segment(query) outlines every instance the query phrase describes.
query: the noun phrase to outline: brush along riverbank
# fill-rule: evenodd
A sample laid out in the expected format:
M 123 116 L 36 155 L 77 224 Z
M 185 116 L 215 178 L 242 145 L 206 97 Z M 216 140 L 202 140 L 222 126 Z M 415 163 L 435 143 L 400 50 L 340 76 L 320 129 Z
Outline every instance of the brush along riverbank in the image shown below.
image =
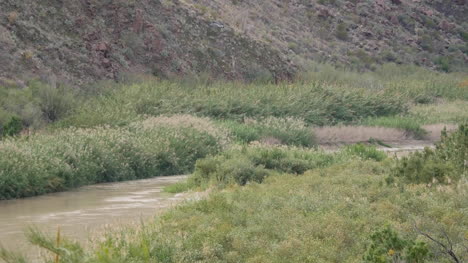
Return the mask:
M 212 192 L 206 199 L 188 202 L 168 211 L 163 215 L 140 225 L 108 232 L 104 237 L 91 248 L 83 249 L 78 243 L 63 241 L 58 247 L 52 237 L 48 238 L 38 231 L 28 232 L 32 242 L 50 252 L 51 258 L 57 255 L 64 262 L 284 262 L 390 262 L 396 260 L 411 262 L 454 262 L 454 257 L 461 261 L 467 258 L 466 239 L 468 224 L 468 191 L 466 167 L 468 129 L 462 125 L 458 131 L 450 135 L 445 135 L 435 149 L 413 154 L 401 160 L 388 159 L 384 154 L 366 146 L 352 146 L 338 153 L 330 154 L 296 148 L 268 146 L 257 146 L 232 150 L 197 162 L 194 175 L 189 179 L 190 187 L 211 188 Z M 1 255 L 5 260 L 14 259 L 21 263 L 21 256 L 3 251 Z

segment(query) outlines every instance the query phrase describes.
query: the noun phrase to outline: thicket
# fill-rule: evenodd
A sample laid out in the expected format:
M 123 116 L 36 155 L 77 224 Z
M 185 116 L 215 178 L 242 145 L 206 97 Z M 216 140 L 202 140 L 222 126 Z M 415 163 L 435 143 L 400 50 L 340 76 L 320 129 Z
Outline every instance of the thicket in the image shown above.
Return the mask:
M 179 118 L 155 118 L 133 123 L 127 127 L 118 128 L 102 127 L 90 129 L 65 129 L 48 134 L 42 134 L 16 139 L 6 139 L 0 143 L 0 199 L 6 199 L 26 197 L 64 190 L 88 184 L 145 178 L 157 176 L 184 174 L 192 171 L 195 161 L 208 155 L 215 154 L 227 145 L 227 136 L 223 131 L 216 128 L 207 120 L 183 116 Z

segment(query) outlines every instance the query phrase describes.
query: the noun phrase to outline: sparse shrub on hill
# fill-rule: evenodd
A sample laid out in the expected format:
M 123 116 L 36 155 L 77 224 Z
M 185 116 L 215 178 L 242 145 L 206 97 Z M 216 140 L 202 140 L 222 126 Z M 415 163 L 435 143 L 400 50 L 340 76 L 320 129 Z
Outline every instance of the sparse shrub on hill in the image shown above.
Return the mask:
M 345 41 L 348 40 L 348 36 L 347 27 L 345 23 L 339 23 L 336 29 L 336 37 L 341 40 Z

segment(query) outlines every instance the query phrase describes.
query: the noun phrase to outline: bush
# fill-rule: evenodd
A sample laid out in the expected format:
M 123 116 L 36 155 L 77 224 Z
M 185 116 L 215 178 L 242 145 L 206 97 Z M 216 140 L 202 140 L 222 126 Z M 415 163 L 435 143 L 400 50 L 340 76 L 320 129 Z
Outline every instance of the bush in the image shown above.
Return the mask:
M 371 242 L 368 246 L 367 251 L 363 258 L 365 262 L 374 263 L 401 262 L 423 263 L 430 253 L 426 243 L 419 241 L 410 240 L 401 238 L 396 231 L 389 226 L 387 226 L 377 231 L 370 236 Z
M 336 37 L 339 39 L 344 41 L 348 40 L 348 38 L 347 27 L 345 23 L 339 23 L 336 30 Z
M 20 118 L 16 117 L 11 117 L 10 121 L 5 124 L 3 128 L 3 130 L 0 134 L 1 136 L 3 132 L 3 136 L 13 136 L 17 135 L 22 131 L 23 127 L 22 121 Z
M 197 119 L 179 124 L 174 116 L 172 125 L 167 124 L 170 118 L 157 118 L 135 123 L 126 128 L 115 128 L 101 127 L 93 129 L 66 129 L 50 134 L 38 134 L 28 138 L 8 139 L 0 143 L 0 199 L 6 199 L 26 197 L 64 190 L 88 184 L 145 178 L 157 176 L 184 174 L 192 171 L 195 161 L 208 155 L 217 153 L 224 147 L 226 140 L 221 131 L 214 131 L 203 119 L 198 123 L 205 123 L 206 127 L 194 126 Z
M 390 183 L 394 181 L 394 177 L 401 178 L 405 181 L 412 183 L 449 183 L 467 175 L 468 145 L 468 127 L 466 125 L 460 125 L 457 131 L 449 135 L 443 130 L 441 140 L 434 150 L 427 148 L 422 152 L 417 152 L 410 155 L 399 160 L 396 166 L 393 170 L 392 176 L 388 179 Z

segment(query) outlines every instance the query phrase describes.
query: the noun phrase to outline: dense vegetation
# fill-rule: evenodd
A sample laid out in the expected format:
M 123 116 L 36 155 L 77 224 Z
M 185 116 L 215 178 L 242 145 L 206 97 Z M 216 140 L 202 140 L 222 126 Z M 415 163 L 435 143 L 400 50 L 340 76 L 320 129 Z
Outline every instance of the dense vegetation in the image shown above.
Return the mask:
M 73 128 L 17 139 L 9 139 L 0 143 L 0 199 L 19 198 L 60 191 L 88 184 L 137 179 L 158 176 L 185 174 L 191 172 L 195 161 L 210 154 L 215 154 L 227 145 L 227 136 L 206 119 L 199 119 L 186 116 L 177 116 L 170 119 L 162 117 L 149 119 L 131 124 L 127 127 L 121 128 L 102 127 L 91 129 L 79 129 Z
M 269 132 L 262 123 L 269 118 L 292 118 L 302 120 L 308 125 L 325 125 L 342 123 L 386 126 L 408 130 L 418 137 L 422 137 L 424 133 L 420 126 L 424 124 L 443 122 L 457 123 L 468 119 L 466 114 L 468 95 L 468 86 L 462 73 L 443 74 L 408 66 L 399 66 L 388 64 L 371 73 L 362 73 L 336 69 L 329 66 L 318 66 L 311 71 L 300 75 L 294 83 L 284 83 L 276 85 L 266 83 L 254 83 L 250 84 L 215 80 L 207 76 L 169 81 L 162 81 L 152 78 L 141 78 L 136 82 L 132 77 L 118 85 L 105 82 L 77 90 L 58 84 L 53 86 L 35 81 L 29 82 L 25 88 L 13 84 L 0 86 L 0 134 L 13 135 L 24 129 L 31 130 L 41 129 L 47 124 L 55 122 L 55 127 L 92 127 L 102 125 L 120 126 L 144 119 L 146 115 L 175 114 L 186 113 L 194 115 L 245 123 L 249 118 L 260 122 L 248 128 L 233 127 L 240 139 L 247 141 L 256 139 L 259 135 Z M 311 144 L 308 139 L 299 134 L 300 139 L 294 144 L 306 146 Z M 450 112 L 441 112 L 442 109 L 453 110 Z M 439 107 L 441 101 L 445 106 Z
M 0 199 L 16 198 L 63 190 L 86 184 L 190 172 L 196 160 L 216 152 L 221 139 L 206 132 L 207 127 L 224 134 L 222 143 L 247 144 L 257 141 L 264 144 L 303 147 L 314 147 L 317 143 L 312 127 L 318 125 L 349 124 L 392 127 L 407 131 L 409 137 L 424 138 L 426 132 L 421 125 L 429 123 L 459 123 L 468 119 L 466 114 L 468 87 L 463 80 L 463 75 L 436 73 L 408 66 L 385 65 L 375 72 L 364 74 L 336 69 L 325 65 L 299 77 L 296 82 L 279 84 L 226 82 L 209 78 L 181 79 L 174 81 L 164 81 L 148 78 L 131 83 L 127 82 L 118 85 L 106 83 L 76 90 L 60 85 L 51 86 L 35 81 L 22 88 L 11 86 L 0 87 L 0 130 L 4 138 L 0 145 Z M 241 165 L 247 171 L 253 169 L 260 174 L 266 164 L 251 160 L 248 153 L 242 161 L 236 160 L 231 166 Z M 282 172 L 302 172 L 317 165 L 295 160 L 296 168 Z M 150 123 L 156 119 L 156 128 L 149 131 L 135 127 L 143 123 Z M 193 128 L 182 123 L 207 122 L 206 127 Z M 23 132 L 27 134 L 17 139 L 11 137 Z M 194 152 L 181 146 L 186 144 L 194 148 Z M 169 152 L 163 151 L 167 145 L 171 145 Z M 224 155 L 235 154 L 236 150 L 231 150 Z M 150 150 L 144 143 L 155 145 Z M 204 142 L 211 146 L 203 149 Z M 175 127 L 166 127 L 171 124 L 178 123 Z M 289 157 L 283 162 L 293 162 Z
M 413 154 L 400 160 L 394 160 L 374 147 L 363 144 L 348 145 L 333 153 L 317 149 L 317 126 L 341 124 L 391 127 L 407 131 L 409 138 L 424 138 L 428 132 L 422 125 L 442 123 L 462 124 L 468 120 L 468 86 L 463 75 L 435 73 L 415 68 L 386 65 L 376 72 L 361 74 L 324 67 L 303 75 L 292 83 L 243 83 L 206 79 L 166 81 L 151 78 L 138 82 L 96 86 L 81 90 L 68 89 L 64 86 L 50 86 L 35 82 L 25 88 L 1 87 L 0 123 L 3 138 L 0 142 L 0 199 L 18 198 L 65 190 L 88 184 L 180 174 L 193 173 L 187 181 L 170 186 L 166 191 L 206 190 L 209 194 L 204 200 L 190 201 L 141 226 L 115 229 L 88 248 L 67 240 L 58 244 L 35 228 L 28 233 L 31 242 L 57 255 L 61 262 L 80 263 L 133 262 L 285 262 L 383 262 L 451 262 L 447 251 L 436 253 L 442 248 L 429 238 L 452 243 L 451 253 L 460 258 L 468 258 L 464 243 L 468 226 L 467 201 L 467 126 L 463 125 L 453 134 L 445 132 L 435 149 Z M 28 262 L 20 255 L 0 249 L 0 258 L 8 262 Z
M 395 169 L 393 160 L 376 161 L 372 150 L 361 147 L 334 154 L 327 154 L 282 147 L 264 148 L 254 148 L 210 158 L 197 164 L 197 170 L 192 178 L 196 181 L 205 174 L 213 176 L 213 180 L 208 180 L 214 185 L 224 186 L 221 191 L 214 190 L 206 199 L 188 202 L 168 211 L 162 216 L 141 225 L 114 229 L 90 249 L 84 249 L 76 242 L 64 241 L 58 247 L 53 240 L 34 228 L 28 234 L 31 242 L 59 256 L 61 262 L 246 262 L 309 262 L 356 262 L 383 263 L 404 260 L 408 262 L 455 262 L 451 254 L 461 261 L 468 256 L 466 249 L 466 230 L 468 226 L 467 180 L 465 175 L 448 183 L 436 183 L 432 186 L 402 180 L 400 185 L 386 184 L 389 170 Z M 27 262 L 18 254 L 2 251 L 0 256 L 11 262 Z M 309 166 L 310 171 L 294 170 L 294 162 L 321 164 Z M 255 176 L 245 184 L 243 171 L 260 176 L 268 175 L 257 181 Z M 445 142 L 449 150 L 460 147 L 458 140 L 449 139 Z M 252 166 L 256 158 L 260 159 L 260 166 Z M 456 138 L 465 131 L 460 129 L 452 138 Z M 246 159 L 252 161 L 246 169 Z M 430 238 L 442 243 L 445 248 Z M 451 155 L 450 160 L 458 157 Z

